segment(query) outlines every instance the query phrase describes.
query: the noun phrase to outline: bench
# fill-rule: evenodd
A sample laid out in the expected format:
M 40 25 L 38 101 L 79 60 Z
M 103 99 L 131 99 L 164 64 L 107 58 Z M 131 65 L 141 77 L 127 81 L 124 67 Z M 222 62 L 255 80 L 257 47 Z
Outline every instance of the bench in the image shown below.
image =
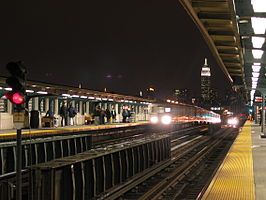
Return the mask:
M 41 117 L 41 122 L 43 127 L 54 127 L 54 119 L 45 117 L 44 117 L 42 119 Z
M 85 123 L 86 125 L 91 124 L 93 124 L 94 123 L 94 119 L 90 116 L 85 116 Z

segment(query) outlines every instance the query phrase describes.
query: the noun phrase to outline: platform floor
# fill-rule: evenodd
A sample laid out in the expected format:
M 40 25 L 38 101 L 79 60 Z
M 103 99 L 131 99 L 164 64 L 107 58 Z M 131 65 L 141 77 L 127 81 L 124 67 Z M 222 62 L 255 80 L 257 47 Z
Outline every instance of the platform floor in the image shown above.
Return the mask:
M 60 134 L 69 133 L 83 131 L 102 130 L 105 129 L 117 128 L 142 125 L 149 123 L 146 121 L 141 121 L 143 122 L 129 123 L 115 123 L 100 125 L 93 125 L 67 126 L 55 128 L 56 127 L 51 128 L 47 127 L 48 128 L 32 129 L 23 129 L 22 131 L 22 135 L 25 136 L 30 136 L 28 135 L 35 136 L 41 135 Z M 9 130 L 0 130 L 0 140 L 3 139 L 7 139 L 16 137 L 16 129 L 11 129 Z
M 227 155 L 224 161 L 218 170 L 211 183 L 201 199 L 208 200 L 266 200 L 266 139 L 261 137 L 261 127 L 253 122 L 247 121 L 238 136 Z

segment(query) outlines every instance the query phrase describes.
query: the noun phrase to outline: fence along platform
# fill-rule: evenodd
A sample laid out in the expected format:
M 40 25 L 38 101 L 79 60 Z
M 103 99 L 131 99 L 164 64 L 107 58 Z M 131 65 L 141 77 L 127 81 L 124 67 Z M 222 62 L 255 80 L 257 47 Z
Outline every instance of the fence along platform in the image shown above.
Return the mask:
M 165 136 L 161 136 L 157 139 L 147 139 L 138 141 L 133 143 L 129 143 L 113 147 L 109 149 L 104 149 L 85 152 L 77 155 L 55 160 L 51 162 L 45 163 L 38 165 L 33 168 L 33 195 L 34 195 L 33 199 L 40 200 L 78 199 L 82 200 L 94 198 L 103 193 L 109 191 L 116 186 L 126 181 L 131 177 L 169 158 L 170 158 L 170 138 Z

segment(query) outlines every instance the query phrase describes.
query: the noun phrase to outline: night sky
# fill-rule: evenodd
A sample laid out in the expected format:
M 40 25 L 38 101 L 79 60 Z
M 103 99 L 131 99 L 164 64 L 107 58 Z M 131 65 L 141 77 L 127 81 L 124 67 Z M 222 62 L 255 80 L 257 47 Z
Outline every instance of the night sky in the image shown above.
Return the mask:
M 154 87 L 160 97 L 170 95 L 174 89 L 190 89 L 194 94 L 199 95 L 200 87 L 200 71 L 206 56 L 212 69 L 212 86 L 222 92 L 229 88 L 229 84 L 204 41 L 196 26 L 181 5 L 177 0 L 136 0 L 132 1 L 124 0 L 100 0 L 94 1 L 78 0 L 74 1 L 52 0 L 45 0 L 41 1 L 21 1 L 16 4 L 12 1 L 7 1 L 1 7 L 1 16 L 0 71 L 2 76 L 7 76 L 5 66 L 9 61 L 23 60 L 29 71 L 28 79 L 73 86 L 77 86 L 80 82 L 83 88 L 103 91 L 106 86 L 109 91 L 123 94 L 136 95 L 150 86 Z

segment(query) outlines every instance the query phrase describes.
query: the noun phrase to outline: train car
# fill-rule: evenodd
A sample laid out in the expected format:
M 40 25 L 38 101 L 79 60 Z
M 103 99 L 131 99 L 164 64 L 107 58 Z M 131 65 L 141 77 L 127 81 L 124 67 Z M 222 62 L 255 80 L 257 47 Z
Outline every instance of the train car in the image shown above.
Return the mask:
M 211 111 L 192 105 L 180 103 L 155 103 L 151 105 L 150 112 L 150 122 L 153 124 L 162 124 L 166 125 L 174 123 L 184 123 L 189 122 L 206 123 L 219 123 L 221 122 L 220 115 Z

